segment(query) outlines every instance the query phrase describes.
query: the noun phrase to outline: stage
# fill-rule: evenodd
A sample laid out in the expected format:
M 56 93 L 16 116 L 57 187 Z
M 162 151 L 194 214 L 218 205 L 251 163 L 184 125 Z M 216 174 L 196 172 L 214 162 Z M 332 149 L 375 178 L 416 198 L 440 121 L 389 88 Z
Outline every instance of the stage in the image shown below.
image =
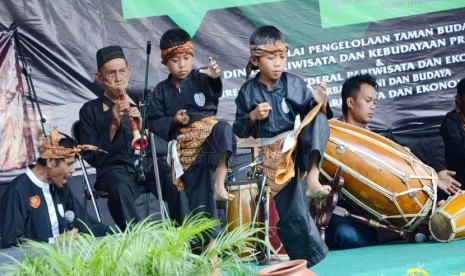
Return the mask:
M 420 268 L 426 271 L 430 275 L 465 275 L 465 240 L 461 240 L 448 243 L 440 243 L 433 241 L 422 243 L 415 243 L 399 242 L 369 247 L 355 249 L 330 251 L 328 255 L 322 262 L 311 268 L 315 272 L 319 275 L 408 275 L 407 270 L 414 268 Z M 97 200 L 100 210 L 103 222 L 109 225 L 115 225 L 108 211 L 106 204 L 106 198 Z M 10 263 L 13 261 L 2 254 L 7 254 L 18 260 L 22 257 L 18 249 L 1 249 L 0 264 Z M 82 187 L 81 183 L 82 177 L 77 173 L 68 183 L 78 198 L 82 199 Z M 158 213 L 159 209 L 157 199 L 151 194 L 150 199 L 151 212 Z M 142 216 L 145 212 L 145 196 L 140 196 L 137 201 Z M 90 214 L 95 214 L 91 204 L 88 201 L 87 208 Z M 252 265 L 257 272 L 265 266 Z M 94 179 L 94 175 L 90 176 L 92 182 Z M 2 185 L 2 191 L 5 186 Z
M 465 275 L 465 240 L 461 240 L 448 243 L 440 243 L 433 241 L 422 243 L 400 243 L 381 245 L 355 249 L 330 251 L 327 257 L 311 269 L 319 275 L 413 275 L 406 272 L 410 269 L 419 268 L 427 272 L 429 276 L 454 275 Z M 18 260 L 22 257 L 18 249 L 2 249 L 0 252 L 0 265 L 14 262 L 2 254 L 7 254 Z M 256 272 L 265 267 L 251 264 Z M 417 275 L 428 275 L 419 273 Z

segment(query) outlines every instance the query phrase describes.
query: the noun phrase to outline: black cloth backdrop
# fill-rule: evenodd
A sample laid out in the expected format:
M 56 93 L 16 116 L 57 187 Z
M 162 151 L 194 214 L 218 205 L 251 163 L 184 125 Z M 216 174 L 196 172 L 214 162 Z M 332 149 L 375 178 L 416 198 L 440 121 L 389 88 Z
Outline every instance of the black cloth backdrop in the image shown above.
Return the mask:
M 408 62 L 416 64 L 420 60 L 437 57 L 442 63 L 433 67 L 381 73 L 377 76 L 385 81 L 379 90 L 384 92 L 385 98 L 380 98 L 371 128 L 390 137 L 406 146 L 417 147 L 420 141 L 427 146 L 419 150 L 440 159 L 443 151 L 438 131 L 439 124 L 446 112 L 453 108 L 454 83 L 465 76 L 464 56 L 455 63 L 445 64 L 446 56 L 463 53 L 463 45 L 450 43 L 451 36 L 463 36 L 465 9 L 459 9 L 325 29 L 321 27 L 318 0 L 288 0 L 245 6 L 214 9 L 207 12 L 196 32 L 192 34 L 196 48 L 194 66 L 198 67 L 206 65 L 209 56 L 215 57 L 223 70 L 224 96 L 220 102 L 218 117 L 232 122 L 235 112 L 234 98 L 244 80 L 243 71 L 248 59 L 248 37 L 258 25 L 273 24 L 283 31 L 291 48 L 288 61 L 306 65 L 298 67 L 289 65 L 288 71 L 304 78 L 311 83 L 319 83 L 318 76 L 334 76 L 327 82 L 330 88 L 329 101 L 336 116 L 340 115 L 339 89 L 345 77 L 358 70 Z M 83 103 L 100 95 L 102 90 L 95 81 L 96 64 L 95 53 L 99 47 L 117 44 L 123 47 L 132 71 L 132 78 L 129 89 L 143 94 L 146 64 L 146 42 L 152 41 L 148 86 L 152 88 L 167 76 L 168 72 L 160 62 L 159 39 L 163 32 L 179 25 L 168 15 L 131 19 L 124 19 L 121 0 L 40 1 L 36 0 L 25 1 L 3 0 L 0 4 L 0 31 L 7 32 L 11 23 L 15 22 L 19 27 L 18 31 L 24 55 L 31 70 L 31 75 L 41 108 L 49 124 L 69 134 L 72 123 L 78 119 L 78 112 Z M 390 36 L 391 40 L 382 44 L 317 53 L 309 50 L 312 45 L 367 38 L 383 35 Z M 443 39 L 447 42 L 445 46 L 374 57 L 367 53 L 371 49 L 439 39 Z M 24 84 L 27 97 L 35 147 L 39 145 L 42 136 L 36 110 L 32 105 L 29 88 Z M 411 37 L 406 41 L 395 40 L 393 34 L 429 28 L 433 30 L 434 34 L 422 37 Z M 430 72 L 441 69 L 448 70 L 448 74 L 423 80 L 414 80 L 413 73 Z M 416 85 L 443 82 L 447 84 L 446 88 L 434 89 L 427 93 L 419 93 Z M 365 52 L 365 57 L 344 62 L 340 56 L 351 51 Z M 337 58 L 334 64 L 315 64 L 308 60 L 331 55 Z M 14 171 L 0 172 L 0 182 L 4 182 L 19 173 Z M 458 28 L 450 33 L 439 33 L 439 28 L 456 24 Z M 406 75 L 410 76 L 408 81 L 395 83 L 395 79 Z M 412 88 L 413 93 L 404 95 L 400 92 L 407 87 Z M 436 145 L 433 152 L 430 142 Z

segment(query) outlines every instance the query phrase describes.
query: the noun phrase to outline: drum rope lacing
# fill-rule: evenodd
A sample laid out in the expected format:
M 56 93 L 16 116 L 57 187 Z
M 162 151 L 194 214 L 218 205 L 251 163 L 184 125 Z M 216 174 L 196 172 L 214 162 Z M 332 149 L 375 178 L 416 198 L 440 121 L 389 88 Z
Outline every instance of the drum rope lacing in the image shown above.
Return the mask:
M 324 156 L 329 162 L 336 166 L 341 166 L 343 170 L 365 185 L 368 186 L 380 194 L 388 198 L 394 205 L 400 215 L 386 215 L 378 212 L 350 194 L 346 189 L 342 189 L 343 194 L 349 198 L 355 203 L 379 219 L 385 220 L 395 218 L 402 218 L 406 223 L 402 228 L 411 227 L 415 220 L 409 220 L 406 218 L 425 217 L 432 205 L 434 211 L 436 199 L 435 192 L 437 189 L 437 173 L 430 167 L 425 165 L 411 155 L 408 155 L 398 150 L 394 147 L 390 147 L 370 137 L 354 131 L 332 125 L 330 125 L 331 128 L 347 133 L 361 139 L 377 145 L 389 152 L 394 154 L 405 160 L 411 167 L 415 174 L 411 175 L 407 175 L 391 165 L 380 159 L 372 156 L 366 152 L 344 144 L 336 138 L 330 136 L 329 141 L 337 145 L 337 148 L 342 147 L 371 161 L 372 163 L 377 164 L 381 167 L 386 167 L 406 185 L 407 190 L 400 193 L 394 193 L 384 188 L 367 178 L 362 176 L 357 172 L 351 168 L 343 164 L 325 153 Z M 398 202 L 397 198 L 404 195 L 409 195 L 421 210 L 421 214 L 405 214 Z M 431 176 L 419 176 L 415 165 L 411 165 L 416 163 L 422 166 L 426 166 L 431 173 Z M 419 191 L 423 191 L 427 195 L 429 199 L 424 205 L 419 202 L 418 198 L 414 194 Z M 421 183 L 423 187 L 411 188 L 409 181 L 410 179 L 418 179 Z M 432 183 L 432 188 L 423 182 L 430 179 Z M 410 152 L 409 148 L 401 147 L 406 151 Z

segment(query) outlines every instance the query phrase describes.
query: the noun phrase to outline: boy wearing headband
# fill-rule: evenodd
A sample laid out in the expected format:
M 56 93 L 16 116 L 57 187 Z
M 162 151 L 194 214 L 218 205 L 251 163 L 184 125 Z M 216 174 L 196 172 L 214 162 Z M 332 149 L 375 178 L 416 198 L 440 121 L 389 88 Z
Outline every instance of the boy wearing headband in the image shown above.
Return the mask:
M 227 122 L 219 121 L 214 118 L 217 113 L 219 99 L 222 94 L 222 85 L 219 66 L 214 59 L 209 58 L 207 68 L 193 69 L 194 46 L 188 33 L 180 28 L 167 30 L 160 39 L 161 61 L 168 69 L 170 74 L 167 79 L 159 83 L 153 91 L 148 108 L 149 129 L 166 140 L 171 141 L 169 147 L 168 162 L 172 164 L 174 181 L 179 190 L 185 190 L 189 201 L 189 207 L 196 212 L 204 212 L 216 219 L 218 215 L 215 200 L 222 201 L 232 200 L 233 196 L 226 191 L 224 183 L 227 172 L 227 162 L 231 155 L 235 153 L 236 145 L 236 140 L 231 127 Z
M 327 119 L 324 113 L 327 109 L 326 104 L 326 83 L 323 83 L 315 90 L 308 86 L 303 79 L 284 71 L 287 61 L 287 45 L 280 30 L 273 26 L 261 26 L 250 36 L 250 56 L 247 68 L 247 78 L 252 70 L 260 69 L 257 75 L 243 84 L 235 101 L 237 106 L 236 117 L 233 126 L 234 133 L 240 138 L 253 137 L 259 139 L 262 146 L 263 170 L 273 194 L 279 216 L 277 227 L 278 234 L 290 259 L 307 259 L 307 266 L 313 266 L 324 258 L 328 250 L 321 238 L 314 222 L 308 212 L 308 206 L 304 200 L 304 196 L 310 198 L 325 197 L 332 188 L 319 182 L 319 171 L 329 134 Z M 307 173 L 307 185 L 305 195 L 300 184 L 300 175 Z

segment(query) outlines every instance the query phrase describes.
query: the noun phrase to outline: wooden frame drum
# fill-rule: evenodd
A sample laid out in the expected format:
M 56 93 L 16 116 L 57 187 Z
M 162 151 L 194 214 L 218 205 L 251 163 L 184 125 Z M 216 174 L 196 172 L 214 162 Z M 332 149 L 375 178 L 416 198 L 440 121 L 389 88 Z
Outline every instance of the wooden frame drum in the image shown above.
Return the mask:
M 253 223 L 254 215 L 256 208 L 256 201 L 259 191 L 255 180 L 248 180 L 246 181 L 227 181 L 227 191 L 235 196 L 232 201 L 227 202 L 226 214 L 227 228 L 228 232 L 229 232 L 248 223 Z M 245 253 L 240 256 L 245 259 L 253 259 L 253 253 Z
M 230 189 L 228 186 L 228 192 L 235 196 L 233 200 L 227 203 L 228 205 L 227 212 L 228 232 L 247 223 L 251 223 L 253 219 L 256 205 L 256 198 L 258 195 L 258 188 L 256 183 L 248 182 L 238 182 L 230 181 L 229 183 L 231 184 Z
M 431 209 L 435 207 L 437 186 L 437 174 L 432 168 L 424 164 L 416 157 L 409 150 L 382 136 L 365 129 L 361 128 L 332 119 L 329 123 L 330 129 L 330 137 L 326 148 L 322 165 L 322 174 L 330 180 L 340 165 L 343 171 L 344 185 L 341 193 L 352 202 L 379 220 L 394 225 L 403 229 L 414 230 L 428 214 Z

